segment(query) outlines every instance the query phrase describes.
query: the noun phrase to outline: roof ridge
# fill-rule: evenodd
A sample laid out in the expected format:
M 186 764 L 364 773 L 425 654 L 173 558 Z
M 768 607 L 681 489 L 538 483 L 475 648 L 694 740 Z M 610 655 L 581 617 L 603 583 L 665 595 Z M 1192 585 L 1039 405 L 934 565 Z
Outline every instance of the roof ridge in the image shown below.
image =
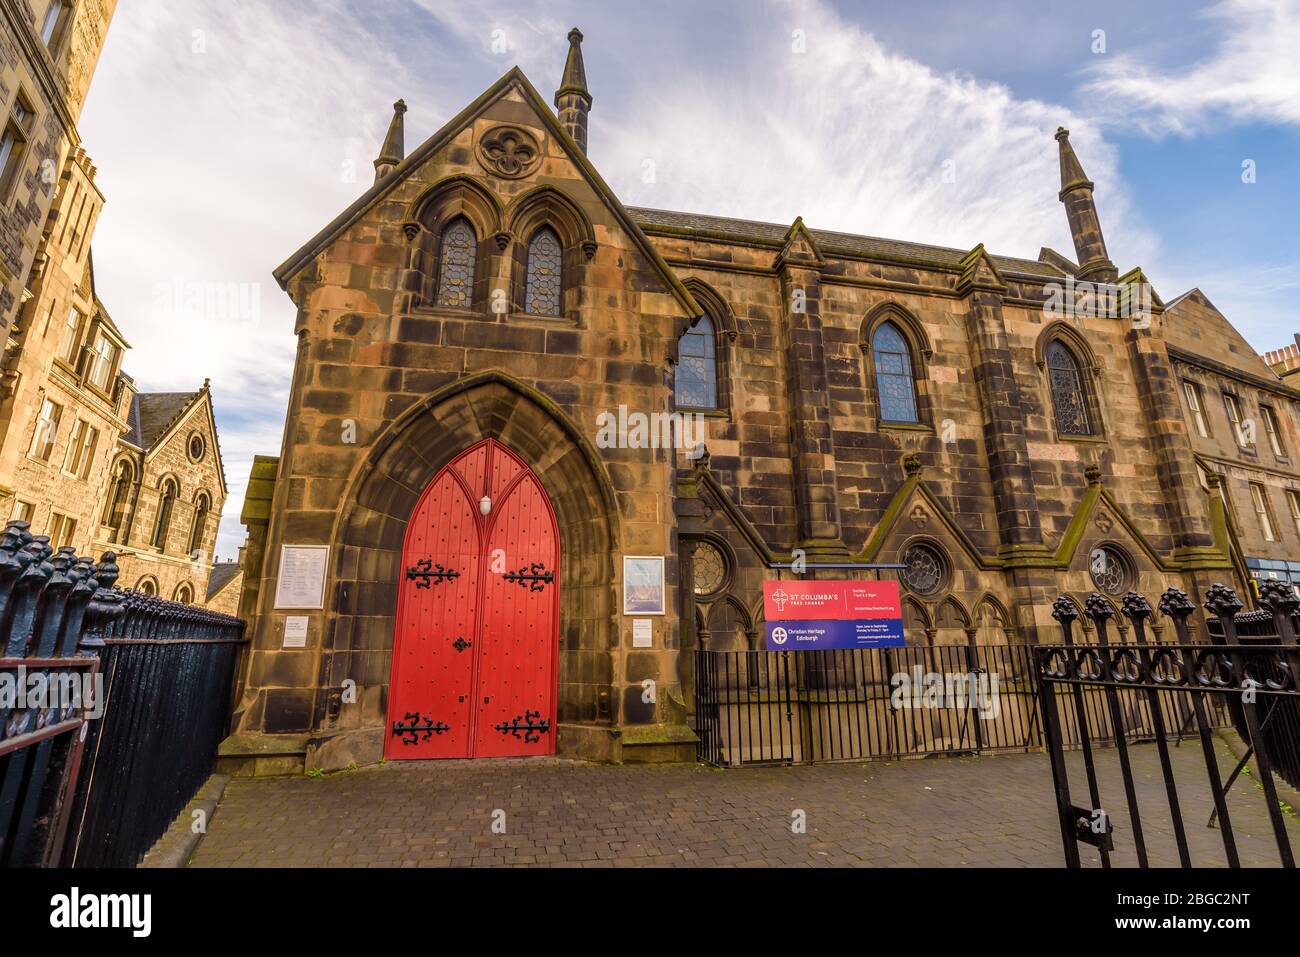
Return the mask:
M 734 227 L 754 226 L 784 234 L 788 231 L 790 225 L 709 213 L 697 213 L 685 211 L 641 206 L 627 206 L 628 211 L 635 216 L 648 216 L 678 217 L 684 219 L 707 220 Z M 820 228 L 805 225 L 814 238 L 832 239 L 839 238 L 937 251 L 950 254 L 958 261 L 971 250 L 912 240 Z M 1059 273 L 1056 267 L 1028 257 L 989 252 L 990 258 L 1007 262 L 1022 263 L 1040 270 L 1047 268 Z M 780 245 L 781 240 L 774 235 L 772 241 L 774 245 Z

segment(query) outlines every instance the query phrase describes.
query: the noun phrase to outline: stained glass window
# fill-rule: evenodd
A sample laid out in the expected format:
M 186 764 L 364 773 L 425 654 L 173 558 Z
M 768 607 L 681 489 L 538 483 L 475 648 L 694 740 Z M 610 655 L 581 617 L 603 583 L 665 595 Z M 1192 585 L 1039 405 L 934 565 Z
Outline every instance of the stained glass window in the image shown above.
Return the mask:
M 477 247 L 477 240 L 473 229 L 465 219 L 457 218 L 443 231 L 440 244 L 439 274 L 436 303 L 440 306 L 465 308 L 471 306 Z
M 561 246 L 557 235 L 549 227 L 544 227 L 536 232 L 529 244 L 526 273 L 525 312 L 533 315 L 556 316 L 561 315 Z
M 876 330 L 872 343 L 872 352 L 882 420 L 888 422 L 915 423 L 919 421 L 910 350 L 902 333 L 892 322 L 886 322 Z
M 726 561 L 716 546 L 706 542 L 698 542 L 693 549 L 693 589 L 695 594 L 701 596 L 710 595 L 720 590 L 725 583 L 727 570 Z
M 716 409 L 718 405 L 716 346 L 714 325 L 706 314 L 679 339 L 678 364 L 675 379 L 675 403 L 678 408 Z
M 945 578 L 946 562 L 936 548 L 926 544 L 918 543 L 907 547 L 901 562 L 906 566 L 901 573 L 902 581 L 909 590 L 920 595 L 929 595 L 938 592 Z
M 1062 435 L 1093 435 L 1088 410 L 1084 383 L 1078 361 L 1070 350 L 1058 341 L 1052 341 L 1046 351 L 1050 387 L 1057 430 Z
M 1090 553 L 1090 574 L 1095 586 L 1103 592 L 1112 596 L 1122 595 L 1128 588 L 1130 576 L 1127 562 L 1116 549 L 1107 546 L 1103 546 Z

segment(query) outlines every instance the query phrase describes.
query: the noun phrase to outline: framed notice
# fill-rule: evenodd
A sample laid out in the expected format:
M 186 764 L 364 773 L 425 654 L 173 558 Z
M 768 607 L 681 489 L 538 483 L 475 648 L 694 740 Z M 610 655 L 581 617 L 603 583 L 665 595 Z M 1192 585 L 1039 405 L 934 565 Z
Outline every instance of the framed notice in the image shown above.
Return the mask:
M 324 605 L 324 591 L 329 549 L 328 545 L 282 545 L 274 605 L 274 609 L 322 609 Z
M 623 614 L 628 615 L 665 615 L 664 557 L 660 556 L 625 556 L 623 567 Z
M 898 581 L 783 581 L 764 581 L 764 604 L 767 650 L 800 651 L 805 650 L 906 647 Z
M 651 619 L 639 618 L 633 620 L 633 648 L 650 648 L 653 644 L 653 627 Z
M 284 627 L 282 647 L 287 648 L 302 648 L 306 647 L 308 631 L 308 616 L 287 616 L 284 621 Z

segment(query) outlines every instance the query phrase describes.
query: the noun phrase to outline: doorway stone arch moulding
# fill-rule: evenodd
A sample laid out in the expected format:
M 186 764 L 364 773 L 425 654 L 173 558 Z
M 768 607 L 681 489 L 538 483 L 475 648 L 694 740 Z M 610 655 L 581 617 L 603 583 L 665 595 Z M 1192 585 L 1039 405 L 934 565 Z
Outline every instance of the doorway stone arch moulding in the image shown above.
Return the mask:
M 564 411 L 529 385 L 496 371 L 466 377 L 435 392 L 403 413 L 382 432 L 351 476 L 334 526 L 324 613 L 325 623 L 313 698 L 312 741 L 308 744 L 307 766 L 328 767 L 377 761 L 382 750 L 403 542 L 412 511 L 428 483 L 460 453 L 488 437 L 510 448 L 538 477 L 555 510 L 562 548 L 558 678 L 558 754 L 609 760 L 617 757 L 619 642 L 616 561 L 621 548 L 620 520 L 613 486 L 594 448 Z M 346 679 L 356 682 L 356 703 L 344 707 L 339 702 Z

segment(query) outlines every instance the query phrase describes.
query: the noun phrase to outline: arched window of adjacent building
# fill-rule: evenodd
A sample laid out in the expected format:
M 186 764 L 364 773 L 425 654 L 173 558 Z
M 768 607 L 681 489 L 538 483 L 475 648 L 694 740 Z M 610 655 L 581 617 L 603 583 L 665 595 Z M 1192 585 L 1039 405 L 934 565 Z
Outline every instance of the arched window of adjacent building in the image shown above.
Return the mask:
M 202 551 L 208 517 L 211 507 L 211 498 L 206 492 L 201 492 L 196 496 L 194 513 L 188 547 L 188 552 L 192 558 L 199 557 L 199 553 Z
M 714 410 L 718 408 L 717 344 L 715 327 L 709 316 L 705 313 L 680 337 L 678 345 L 678 362 L 675 377 L 675 406 L 679 409 Z
M 112 530 L 111 540 L 117 542 L 121 532 L 134 475 L 130 461 L 122 460 L 114 472 L 111 490 L 103 518 L 103 524 Z
M 156 525 L 154 531 L 153 544 L 160 551 L 166 551 L 167 540 L 174 504 L 179 492 L 176 481 L 170 477 L 165 479 L 160 487 L 160 494 Z
M 525 292 L 525 313 L 551 317 L 559 317 L 562 313 L 562 247 L 558 235 L 549 226 L 543 226 L 536 231 L 528 244 Z
M 183 604 L 191 604 L 194 599 L 194 590 L 192 585 L 187 582 L 182 582 L 175 590 L 173 597 L 173 601 Z
M 1090 412 L 1087 385 L 1081 365 L 1074 352 L 1059 340 L 1054 340 L 1046 348 L 1047 369 L 1055 422 L 1058 434 L 1080 436 L 1094 435 L 1095 431 Z
M 136 583 L 134 590 L 140 594 L 150 596 L 156 596 L 158 592 L 157 582 L 151 576 L 145 576 Z
M 477 252 L 477 237 L 470 223 L 463 217 L 458 217 L 443 230 L 439 246 L 439 267 L 436 303 L 440 306 L 467 308 L 472 304 Z
M 918 403 L 911 351 L 902 331 L 892 322 L 886 321 L 877 328 L 872 338 L 871 350 L 882 421 L 908 424 L 919 423 Z

